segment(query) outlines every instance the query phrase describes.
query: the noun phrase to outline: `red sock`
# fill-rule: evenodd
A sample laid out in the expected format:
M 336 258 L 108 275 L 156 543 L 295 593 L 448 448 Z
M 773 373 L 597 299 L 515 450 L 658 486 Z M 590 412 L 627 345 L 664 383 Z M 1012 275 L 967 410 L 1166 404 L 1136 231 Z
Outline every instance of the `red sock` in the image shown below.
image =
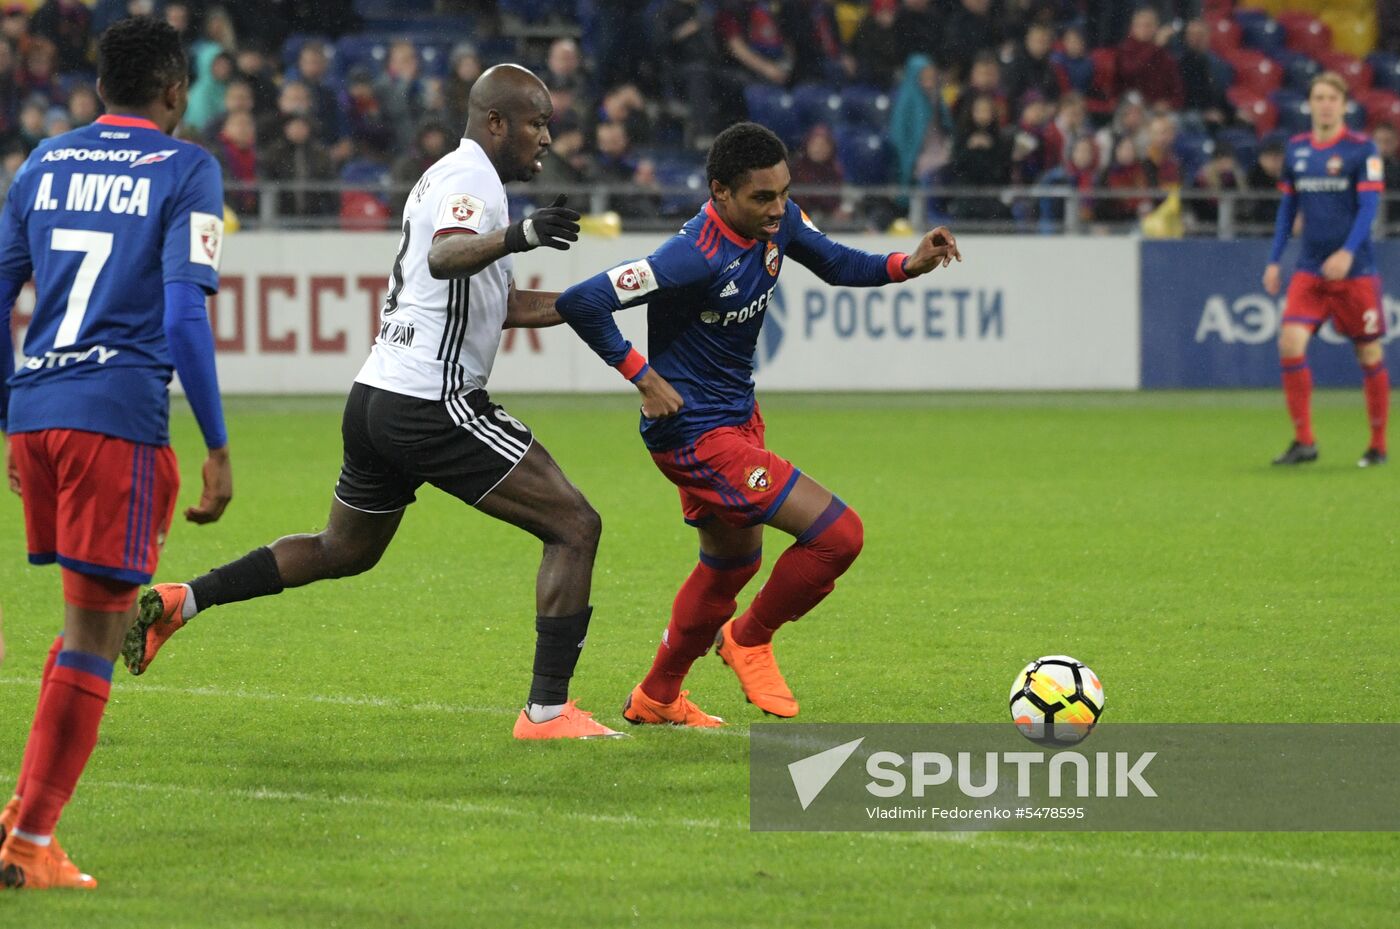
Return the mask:
M 1313 385 L 1312 377 L 1305 356 L 1281 359 L 1283 388 L 1288 410 L 1295 427 L 1295 441 L 1304 444 L 1315 444 L 1315 437 L 1311 426 L 1310 403 Z
M 38 724 L 39 711 L 57 656 L 61 650 L 64 641 L 62 633 L 55 638 L 48 653 L 41 677 L 41 683 L 39 699 L 36 705 L 35 720 L 30 731 L 21 763 L 19 775 L 14 792 L 16 796 L 23 797 L 26 784 L 32 747 L 34 743 Z
M 770 642 L 775 631 L 783 624 L 801 618 L 825 598 L 834 588 L 836 580 L 848 569 L 860 552 L 863 544 L 863 525 L 857 514 L 836 497 L 825 511 L 779 558 L 770 577 L 743 615 L 736 621 L 732 633 L 735 641 L 739 646 L 750 647 Z
M 1363 387 L 1371 430 L 1370 446 L 1382 453 L 1386 453 L 1386 431 L 1388 416 L 1390 385 L 1388 372 L 1383 361 L 1369 366 L 1363 366 Z
M 673 604 L 672 617 L 664 633 L 651 669 L 641 684 L 644 694 L 663 703 L 670 703 L 679 696 L 682 682 L 694 661 L 706 652 L 713 643 L 718 630 L 735 613 L 737 594 L 760 569 L 761 549 L 749 556 L 727 559 L 701 554 L 699 563 L 680 589 Z
M 28 777 L 16 827 L 20 831 L 41 836 L 51 835 L 63 809 L 69 800 L 96 743 L 100 723 L 109 697 L 113 663 L 95 655 L 64 650 L 58 655 L 36 717 L 28 767 Z

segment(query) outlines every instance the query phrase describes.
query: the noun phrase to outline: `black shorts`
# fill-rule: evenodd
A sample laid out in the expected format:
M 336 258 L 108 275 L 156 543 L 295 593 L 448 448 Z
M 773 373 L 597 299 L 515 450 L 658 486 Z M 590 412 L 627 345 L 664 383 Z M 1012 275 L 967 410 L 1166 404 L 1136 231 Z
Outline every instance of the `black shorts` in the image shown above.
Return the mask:
M 335 494 L 342 503 L 362 512 L 385 513 L 400 511 L 416 500 L 415 491 L 425 482 L 475 506 L 515 468 L 534 440 L 530 429 L 490 400 L 486 390 L 473 391 L 464 398 L 462 415 L 455 415 L 445 403 L 413 397 L 355 383 L 348 397 L 342 424 L 344 459 Z

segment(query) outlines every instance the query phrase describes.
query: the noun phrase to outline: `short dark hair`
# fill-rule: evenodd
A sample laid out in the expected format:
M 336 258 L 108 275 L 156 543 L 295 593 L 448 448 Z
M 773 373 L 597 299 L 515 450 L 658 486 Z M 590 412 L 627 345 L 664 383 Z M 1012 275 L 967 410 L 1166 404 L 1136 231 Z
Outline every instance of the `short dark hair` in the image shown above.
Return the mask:
M 779 137 L 769 129 L 753 122 L 740 122 L 725 129 L 716 137 L 711 147 L 706 163 L 707 181 L 717 181 L 726 188 L 733 188 L 742 183 L 749 171 L 771 167 L 787 160 L 787 149 Z
M 150 104 L 167 87 L 188 78 L 188 63 L 178 32 L 162 20 L 147 16 L 139 16 L 122 20 L 109 27 L 100 37 L 98 52 L 98 72 L 106 102 L 119 107 L 140 107 Z

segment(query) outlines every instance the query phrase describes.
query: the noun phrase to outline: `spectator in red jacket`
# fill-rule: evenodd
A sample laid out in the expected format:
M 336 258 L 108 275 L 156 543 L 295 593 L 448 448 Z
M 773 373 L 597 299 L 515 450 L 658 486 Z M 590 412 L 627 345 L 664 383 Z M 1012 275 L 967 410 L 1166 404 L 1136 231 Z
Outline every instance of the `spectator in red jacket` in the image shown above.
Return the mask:
M 1129 35 L 1115 50 L 1117 85 L 1118 94 L 1134 90 L 1140 93 L 1149 107 L 1164 106 L 1173 110 L 1181 110 L 1184 105 L 1184 91 L 1178 65 L 1163 45 L 1171 36 L 1170 28 L 1162 28 L 1156 10 L 1145 6 L 1134 14 Z
M 1106 190 L 1140 190 L 1151 186 L 1133 138 L 1125 136 L 1119 139 L 1114 146 L 1112 161 L 1099 178 L 1099 187 Z M 1141 197 L 1099 198 L 1095 206 L 1095 216 L 1101 220 L 1122 222 L 1136 219 L 1152 209 L 1151 198 Z

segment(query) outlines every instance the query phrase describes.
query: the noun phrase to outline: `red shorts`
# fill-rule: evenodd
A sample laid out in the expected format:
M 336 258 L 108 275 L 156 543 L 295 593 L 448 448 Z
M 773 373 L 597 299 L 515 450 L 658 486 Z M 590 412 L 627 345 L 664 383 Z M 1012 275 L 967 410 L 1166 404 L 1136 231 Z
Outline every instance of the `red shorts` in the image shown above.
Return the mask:
M 21 485 L 30 563 L 39 564 L 59 563 L 65 570 L 65 591 L 88 601 L 104 599 L 97 591 L 108 590 L 110 599 L 102 605 L 68 600 L 87 609 L 126 609 L 118 601 L 134 598 L 136 585 L 150 583 L 171 523 L 179 484 L 178 466 L 173 449 L 140 444 L 87 431 L 53 429 L 10 436 L 10 446 Z M 94 585 L 68 578 L 69 571 L 108 582 Z
M 1309 272 L 1295 271 L 1288 286 L 1283 322 L 1305 325 L 1316 331 L 1329 317 L 1339 334 L 1355 342 L 1369 342 L 1380 338 L 1386 333 L 1386 322 L 1379 276 L 1374 275 L 1331 281 Z
M 795 485 L 800 473 L 791 463 L 765 448 L 763 420 L 756 405 L 753 415 L 744 425 L 721 427 L 707 432 L 692 444 L 678 449 L 651 454 L 657 466 L 678 488 L 685 521 L 695 527 L 716 518 L 734 527 L 747 527 L 764 523 L 775 514 Z

